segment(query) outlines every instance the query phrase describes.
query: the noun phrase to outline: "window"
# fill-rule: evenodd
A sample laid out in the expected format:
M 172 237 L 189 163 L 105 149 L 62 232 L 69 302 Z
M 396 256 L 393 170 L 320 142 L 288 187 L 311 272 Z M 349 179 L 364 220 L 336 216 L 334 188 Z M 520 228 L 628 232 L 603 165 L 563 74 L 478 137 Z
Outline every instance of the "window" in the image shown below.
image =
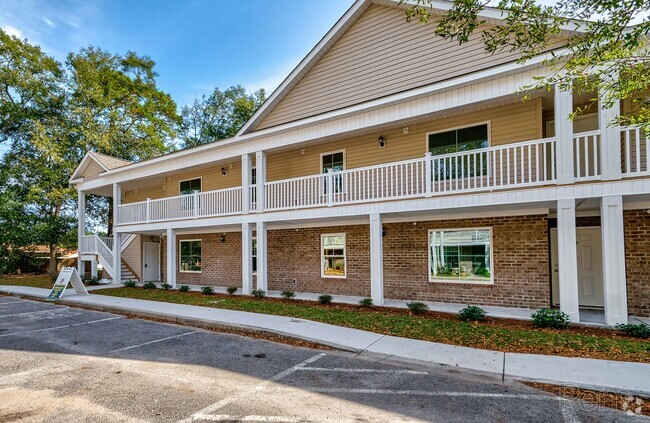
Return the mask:
M 322 173 L 328 173 L 329 169 L 332 169 L 333 172 L 337 172 L 341 171 L 345 169 L 344 156 L 344 151 L 337 152 L 329 153 L 321 155 L 321 163 Z M 343 192 L 343 179 L 341 174 L 334 176 L 333 180 L 334 188 L 334 193 L 338 193 Z M 327 185 L 325 182 L 324 187 L 324 193 L 327 194 Z
M 321 237 L 321 246 L 322 260 L 321 277 L 336 278 L 346 278 L 345 236 L 345 234 L 323 234 Z
M 201 192 L 201 178 L 196 178 L 196 179 L 181 181 L 180 184 L 180 195 L 188 195 Z
M 251 170 L 251 176 L 250 183 L 252 187 L 256 187 L 257 183 L 256 172 L 256 167 L 252 167 Z M 252 189 L 251 194 L 251 201 L 254 205 L 255 204 L 257 203 L 257 189 Z
M 453 282 L 492 283 L 491 228 L 480 228 L 478 229 L 450 230 L 429 230 L 429 276 L 431 282 Z
M 488 123 L 483 124 L 428 134 L 428 147 L 433 156 L 457 152 L 461 152 L 488 147 Z
M 255 275 L 257 272 L 257 241 L 256 237 L 252 237 L 252 271 Z
M 202 246 L 202 240 L 180 240 L 180 272 L 201 272 L 202 266 L 201 252 Z

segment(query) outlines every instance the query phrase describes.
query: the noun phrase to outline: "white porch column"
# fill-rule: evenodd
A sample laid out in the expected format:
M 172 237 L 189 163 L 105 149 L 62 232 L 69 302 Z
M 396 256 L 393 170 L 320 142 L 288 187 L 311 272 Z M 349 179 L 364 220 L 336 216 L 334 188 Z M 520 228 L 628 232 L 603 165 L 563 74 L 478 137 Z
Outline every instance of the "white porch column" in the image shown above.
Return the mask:
M 82 245 L 82 241 L 85 234 L 85 202 L 86 204 L 85 192 L 78 190 L 78 271 L 79 275 L 83 278 L 84 263 L 81 259 L 82 253 L 81 249 Z
M 98 276 L 98 264 L 97 259 L 93 259 L 92 261 L 91 259 L 91 277 L 93 278 L 97 278 Z
M 601 220 L 603 267 L 604 300 L 606 325 L 613 325 L 621 323 L 627 323 L 628 318 L 625 261 L 623 206 L 622 196 L 607 196 L 601 198 Z
M 555 85 L 554 98 L 554 121 L 556 145 L 556 158 L 557 180 L 559 184 L 568 184 L 573 183 L 575 174 L 574 169 L 573 125 L 573 122 L 568 118 L 573 111 L 573 100 L 572 91 L 563 91 L 559 89 L 558 85 Z
M 268 268 L 267 263 L 267 229 L 266 222 L 257 222 L 256 227 L 257 263 L 256 288 L 266 291 L 268 290 L 267 275 Z M 258 178 L 258 185 L 260 181 Z
M 252 250 L 252 224 L 248 223 L 242 223 L 242 293 L 246 295 L 251 293 L 253 282 Z
M 377 213 L 370 214 L 370 259 L 371 281 L 371 297 L 374 305 L 383 305 L 384 301 L 383 264 L 383 248 L 382 225 L 381 215 Z
M 250 202 L 250 196 L 251 174 L 252 172 L 251 159 L 249 154 L 244 154 L 241 156 L 242 168 L 242 214 L 249 214 Z
M 579 298 L 578 289 L 577 254 L 576 222 L 575 213 L 575 199 L 565 199 L 563 200 L 558 200 L 557 211 L 558 264 L 559 275 L 559 289 L 560 309 L 569 315 L 572 322 L 579 322 Z
M 598 107 L 601 149 L 601 156 L 602 176 L 603 180 L 617 180 L 622 178 L 621 159 L 620 126 L 615 124 L 615 120 L 620 114 L 620 102 L 616 101 L 609 107 L 605 107 L 603 100 L 605 92 L 598 92 Z
M 176 246 L 176 234 L 174 229 L 168 227 L 166 235 L 166 283 L 170 284 L 172 287 L 176 288 L 176 268 L 177 270 L 176 261 L 177 257 Z
M 257 199 L 256 210 L 258 214 L 264 212 L 265 206 L 265 194 L 266 172 L 266 153 L 263 151 L 257 151 L 256 154 L 256 201 Z M 259 280 L 259 267 L 258 269 L 258 282 Z M 258 247 L 259 245 L 259 237 L 258 239 Z
M 113 254 L 113 282 L 120 283 L 122 282 L 121 271 L 121 234 L 115 230 L 119 223 L 119 206 L 121 203 L 121 185 L 118 183 L 114 183 L 113 186 Z

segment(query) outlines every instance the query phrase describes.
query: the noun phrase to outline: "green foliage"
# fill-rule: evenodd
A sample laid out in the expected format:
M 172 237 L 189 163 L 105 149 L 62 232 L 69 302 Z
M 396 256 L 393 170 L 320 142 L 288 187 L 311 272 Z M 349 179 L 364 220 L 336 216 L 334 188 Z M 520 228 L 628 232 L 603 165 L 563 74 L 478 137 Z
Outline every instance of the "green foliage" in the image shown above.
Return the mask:
M 261 299 L 266 297 L 266 291 L 261 289 L 255 289 L 251 291 L 252 296 L 258 299 Z
M 237 292 L 238 288 L 236 287 L 228 287 L 226 290 L 229 295 L 233 295 Z
M 181 285 L 179 289 L 179 292 L 188 292 L 190 291 L 190 287 L 187 285 Z
M 281 294 L 282 297 L 286 299 L 291 299 L 295 298 L 296 294 L 292 291 L 290 291 L 286 290 L 288 291 L 283 291 Z
M 425 303 L 421 302 L 411 302 L 407 303 L 407 305 L 408 309 L 415 315 L 421 315 L 426 313 L 429 308 Z
M 373 300 L 370 298 L 365 298 L 359 301 L 359 305 L 363 308 L 369 308 L 373 306 Z
M 181 113 L 182 121 L 180 127 L 180 137 L 183 149 L 234 136 L 244 124 L 262 104 L 266 98 L 266 92 L 261 89 L 249 95 L 242 86 L 237 85 L 229 88 L 222 92 L 217 88 L 208 96 L 203 95 L 200 99 L 196 99 L 191 106 L 184 106 Z
M 122 282 L 122 284 L 125 286 L 123 287 L 131 288 L 135 288 L 137 285 L 136 281 L 132 280 L 127 280 Z
M 432 6 L 432 0 L 417 0 L 414 4 L 406 4 L 406 20 L 417 19 L 423 23 L 432 23 L 435 33 L 445 39 L 463 44 L 477 37 L 481 38 L 488 53 L 511 52 L 519 54 L 519 63 L 524 63 L 545 52 L 556 49 L 558 37 L 566 35 L 563 29 L 572 31 L 565 43 L 566 53 L 556 51 L 543 61 L 552 71 L 546 76 L 538 78 L 535 84 L 521 88 L 526 92 L 539 89 L 547 89 L 556 84 L 565 91 L 571 88 L 578 94 L 604 93 L 604 106 L 609 107 L 623 98 L 631 98 L 636 110 L 632 116 L 618 116 L 618 123 L 625 125 L 640 125 L 650 132 L 650 98 L 646 92 L 650 87 L 650 51 L 647 47 L 647 36 L 650 31 L 650 16 L 647 12 L 649 5 L 647 1 L 616 2 L 612 1 L 595 2 L 586 0 L 567 0 L 546 5 L 536 1 L 503 0 L 493 5 L 502 12 L 503 20 L 495 25 L 484 25 L 487 20 L 479 15 L 491 3 L 481 0 L 454 0 L 449 10 L 440 18 L 435 17 L 427 6 Z M 596 99 L 592 98 L 586 105 L 577 110 L 577 115 L 596 108 Z
M 462 309 L 457 315 L 460 320 L 472 322 L 477 322 L 475 321 L 481 322 L 486 321 L 486 317 L 487 315 L 486 311 L 477 306 L 469 305 Z
M 100 284 L 100 280 L 102 280 L 98 277 L 93 277 L 86 279 L 84 282 L 88 285 L 95 286 Z
M 323 305 L 330 305 L 332 302 L 333 297 L 331 295 L 327 294 L 321 294 L 318 298 L 319 303 Z
M 151 282 L 147 282 L 142 285 L 142 288 L 145 289 L 149 290 L 150 289 L 156 289 L 157 287 L 155 283 L 150 281 Z
M 162 283 L 160 286 L 161 289 L 164 290 L 170 290 L 172 287 L 172 285 L 167 283 Z
M 619 330 L 631 336 L 639 338 L 650 338 L 650 326 L 643 324 L 619 324 L 615 326 Z
M 205 286 L 201 287 L 201 292 L 205 295 L 213 295 L 214 293 L 214 288 L 211 286 Z
M 563 329 L 569 326 L 571 322 L 569 316 L 565 313 L 559 310 L 548 309 L 542 308 L 531 315 L 532 319 L 532 323 L 534 327 L 544 328 Z

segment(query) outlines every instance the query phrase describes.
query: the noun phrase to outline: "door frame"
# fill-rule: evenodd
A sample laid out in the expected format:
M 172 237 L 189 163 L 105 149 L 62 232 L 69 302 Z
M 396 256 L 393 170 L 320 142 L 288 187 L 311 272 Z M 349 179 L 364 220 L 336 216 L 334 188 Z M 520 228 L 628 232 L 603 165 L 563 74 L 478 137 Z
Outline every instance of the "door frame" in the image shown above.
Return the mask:
M 161 247 L 159 242 L 143 242 L 142 257 L 142 281 L 147 282 L 145 277 L 146 273 L 145 263 L 146 253 L 146 248 L 147 244 L 151 245 L 155 245 L 157 249 L 157 254 L 156 256 L 158 260 L 157 273 L 158 278 L 157 281 L 160 281 L 161 277 L 161 273 L 160 264 L 161 263 L 160 256 Z

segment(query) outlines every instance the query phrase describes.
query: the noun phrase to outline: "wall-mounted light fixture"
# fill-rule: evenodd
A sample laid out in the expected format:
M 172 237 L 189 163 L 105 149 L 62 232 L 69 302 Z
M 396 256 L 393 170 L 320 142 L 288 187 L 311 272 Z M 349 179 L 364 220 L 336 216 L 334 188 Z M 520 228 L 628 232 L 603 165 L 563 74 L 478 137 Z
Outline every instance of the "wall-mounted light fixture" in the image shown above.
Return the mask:
M 222 176 L 227 176 L 227 172 L 224 166 L 223 168 L 222 166 L 221 171 Z
M 387 234 L 387 230 L 385 226 L 382 226 L 382 238 L 384 238 Z
M 378 142 L 379 148 L 384 148 L 385 146 L 385 140 L 383 136 L 381 134 L 378 138 Z
M 223 233 L 219 236 L 221 237 L 219 238 L 222 243 L 225 243 L 226 237 L 225 233 Z

